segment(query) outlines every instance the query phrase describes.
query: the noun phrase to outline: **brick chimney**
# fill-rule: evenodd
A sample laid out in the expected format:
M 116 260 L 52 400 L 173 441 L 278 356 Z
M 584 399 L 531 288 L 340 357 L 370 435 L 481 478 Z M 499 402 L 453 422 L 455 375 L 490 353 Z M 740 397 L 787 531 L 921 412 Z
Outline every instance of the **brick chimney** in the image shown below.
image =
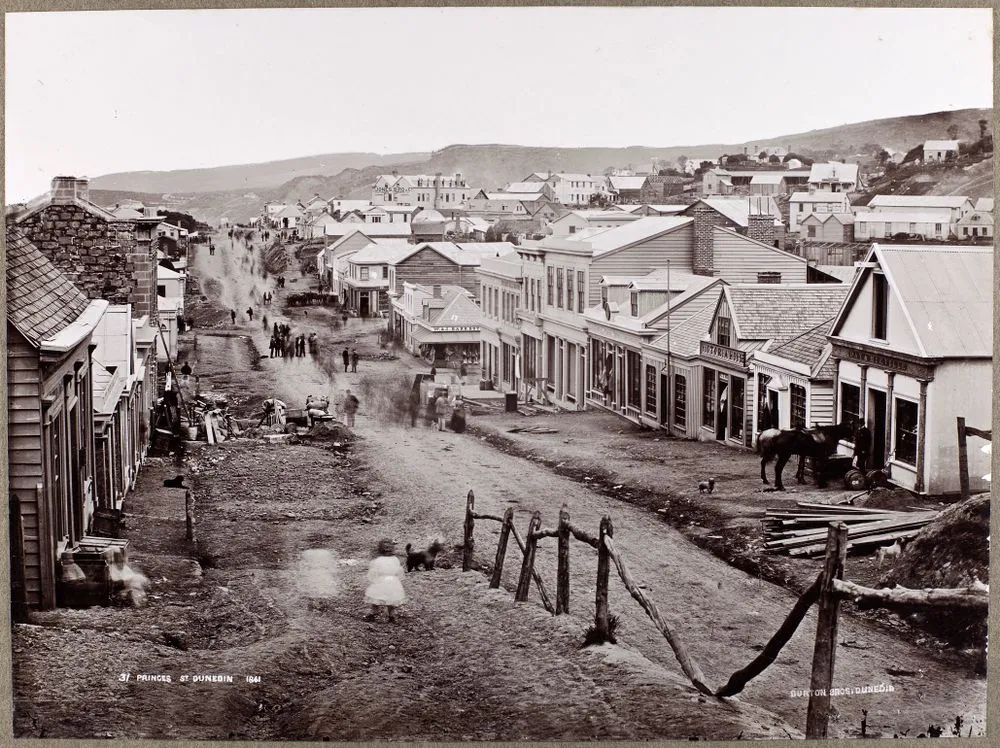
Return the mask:
M 748 215 L 748 223 L 747 236 L 751 239 L 768 245 L 773 246 L 775 237 L 774 224 L 774 216 L 764 213 L 756 213 Z
M 53 204 L 60 205 L 67 205 L 73 203 L 77 193 L 77 181 L 75 177 L 69 176 L 58 176 L 53 178 L 51 185 L 51 200 Z
M 439 299 L 442 297 L 441 294 L 442 290 L 440 285 L 432 285 L 432 298 Z
M 700 205 L 692 211 L 693 219 L 694 243 L 692 260 L 693 272 L 698 275 L 714 276 L 714 244 L 713 227 L 725 224 L 725 218 L 712 208 L 704 205 Z

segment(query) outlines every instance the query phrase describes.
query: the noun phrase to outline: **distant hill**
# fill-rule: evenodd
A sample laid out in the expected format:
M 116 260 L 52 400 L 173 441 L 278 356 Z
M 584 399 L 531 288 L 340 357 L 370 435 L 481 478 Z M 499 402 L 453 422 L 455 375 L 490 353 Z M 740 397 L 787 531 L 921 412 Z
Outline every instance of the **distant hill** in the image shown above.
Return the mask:
M 494 190 L 534 172 L 559 171 L 599 174 L 609 167 L 648 169 L 653 158 L 668 164 L 680 157 L 717 157 L 725 153 L 759 152 L 764 146 L 783 146 L 807 156 L 853 160 L 875 144 L 893 151 L 906 151 L 925 140 L 946 138 L 949 126 L 956 125 L 960 139 L 978 139 L 978 120 L 987 119 L 992 130 L 992 109 L 967 109 L 869 121 L 736 144 L 714 144 L 664 147 L 590 148 L 561 148 L 508 145 L 452 145 L 432 153 L 394 154 L 333 154 L 266 163 L 172 172 L 143 172 L 108 175 L 91 180 L 92 194 L 131 195 L 140 192 L 155 196 L 148 198 L 216 224 L 222 216 L 242 222 L 259 213 L 263 201 L 308 199 L 313 196 L 354 198 L 367 197 L 377 176 L 394 169 L 401 173 L 450 174 L 460 170 L 472 185 Z
M 143 192 L 149 193 L 198 192 L 256 189 L 277 187 L 297 177 L 310 175 L 331 176 L 347 168 L 359 168 L 370 165 L 395 163 L 429 158 L 429 154 L 425 152 L 381 155 L 373 153 L 335 153 L 262 163 L 169 171 L 149 171 L 108 174 L 91 179 L 91 189 Z

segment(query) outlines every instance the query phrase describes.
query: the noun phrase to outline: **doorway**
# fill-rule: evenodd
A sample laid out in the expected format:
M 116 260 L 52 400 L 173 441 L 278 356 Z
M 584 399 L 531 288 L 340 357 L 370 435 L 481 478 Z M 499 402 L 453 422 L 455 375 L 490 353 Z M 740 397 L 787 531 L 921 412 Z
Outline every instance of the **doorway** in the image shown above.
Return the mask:
M 359 297 L 359 316 L 366 319 L 369 315 L 370 309 L 370 301 L 368 293 L 362 293 Z
M 715 436 L 716 440 L 723 441 L 726 437 L 729 413 L 728 405 L 729 395 L 728 391 L 729 379 L 728 374 L 718 374 L 718 393 L 716 407 L 716 425 Z
M 870 466 L 875 469 L 881 468 L 886 463 L 886 454 L 885 450 L 886 438 L 887 394 L 878 390 L 868 389 L 868 409 L 867 420 L 871 424 L 872 438 L 871 459 Z

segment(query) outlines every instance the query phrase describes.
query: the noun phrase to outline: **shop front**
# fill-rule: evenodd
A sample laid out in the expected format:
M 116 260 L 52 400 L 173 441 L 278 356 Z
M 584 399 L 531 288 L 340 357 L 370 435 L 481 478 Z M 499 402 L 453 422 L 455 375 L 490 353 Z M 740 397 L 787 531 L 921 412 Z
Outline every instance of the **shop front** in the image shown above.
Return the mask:
M 718 441 L 732 445 L 749 446 L 748 434 L 752 431 L 751 412 L 747 405 L 749 371 L 746 365 L 746 352 L 702 340 L 700 354 L 702 361 L 702 398 L 700 439 Z

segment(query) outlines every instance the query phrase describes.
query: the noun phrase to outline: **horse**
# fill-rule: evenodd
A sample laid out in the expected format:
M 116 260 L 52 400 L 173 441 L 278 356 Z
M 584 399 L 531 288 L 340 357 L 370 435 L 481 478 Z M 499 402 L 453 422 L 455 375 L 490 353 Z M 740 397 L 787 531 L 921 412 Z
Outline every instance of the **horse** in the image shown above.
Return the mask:
M 799 484 L 804 484 L 804 457 L 813 457 L 817 487 L 825 487 L 824 471 L 826 462 L 835 452 L 840 440 L 850 438 L 854 429 L 848 424 L 841 423 L 808 429 L 799 428 L 790 430 L 768 429 L 761 433 L 757 441 L 757 447 L 761 457 L 761 477 L 764 484 L 769 484 L 764 470 L 768 463 L 777 458 L 775 469 L 775 490 L 784 490 L 781 476 L 784 467 L 793 454 L 800 457 L 796 478 Z

